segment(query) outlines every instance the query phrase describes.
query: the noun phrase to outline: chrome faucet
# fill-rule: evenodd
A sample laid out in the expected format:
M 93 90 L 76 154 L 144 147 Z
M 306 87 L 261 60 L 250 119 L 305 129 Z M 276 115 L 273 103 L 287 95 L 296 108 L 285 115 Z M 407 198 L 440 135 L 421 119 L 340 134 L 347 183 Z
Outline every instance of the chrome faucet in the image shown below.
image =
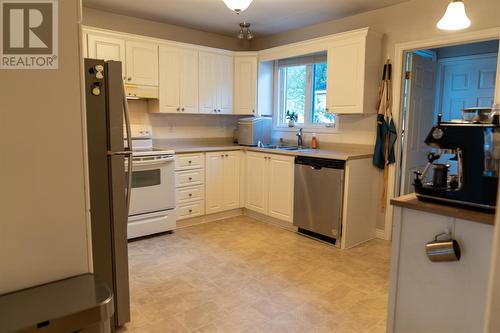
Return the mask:
M 296 135 L 297 137 L 297 143 L 299 147 L 303 146 L 303 128 L 300 128 L 297 133 Z

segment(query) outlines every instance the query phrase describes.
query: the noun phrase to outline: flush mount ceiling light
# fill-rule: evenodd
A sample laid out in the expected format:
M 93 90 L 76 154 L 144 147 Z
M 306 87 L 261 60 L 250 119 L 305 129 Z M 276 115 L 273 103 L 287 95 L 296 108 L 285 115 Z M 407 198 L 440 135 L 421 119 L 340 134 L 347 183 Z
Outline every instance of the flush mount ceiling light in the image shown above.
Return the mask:
M 470 19 L 467 17 L 464 4 L 462 0 L 452 0 L 448 6 L 446 11 L 444 15 L 441 19 L 437 24 L 437 28 L 444 30 L 459 30 L 464 29 L 469 27 L 471 23 Z
M 243 22 L 239 24 L 240 28 L 240 29 L 237 35 L 237 38 L 241 40 L 245 39 L 250 40 L 251 40 L 255 37 L 249 28 L 250 27 L 250 23 Z
M 252 2 L 254 0 L 223 0 L 227 7 L 238 14 L 243 11 L 247 9 Z

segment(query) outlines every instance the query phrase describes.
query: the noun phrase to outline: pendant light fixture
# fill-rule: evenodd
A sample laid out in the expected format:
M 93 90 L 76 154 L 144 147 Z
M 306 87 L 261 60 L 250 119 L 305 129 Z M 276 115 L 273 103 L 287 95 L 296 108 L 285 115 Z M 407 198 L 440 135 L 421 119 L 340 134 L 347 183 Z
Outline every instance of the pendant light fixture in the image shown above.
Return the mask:
M 254 37 L 253 32 L 249 29 L 250 25 L 250 23 L 243 22 L 239 24 L 240 28 L 240 29 L 237 35 L 237 38 L 241 40 L 245 39 L 248 40 L 252 40 Z
M 448 6 L 444 15 L 441 19 L 437 24 L 437 28 L 444 30 L 459 30 L 464 29 L 469 27 L 471 23 L 470 19 L 467 17 L 464 4 L 462 0 L 452 0 Z
M 254 0 L 223 0 L 226 6 L 230 9 L 238 14 L 243 11 L 247 9 L 252 2 Z

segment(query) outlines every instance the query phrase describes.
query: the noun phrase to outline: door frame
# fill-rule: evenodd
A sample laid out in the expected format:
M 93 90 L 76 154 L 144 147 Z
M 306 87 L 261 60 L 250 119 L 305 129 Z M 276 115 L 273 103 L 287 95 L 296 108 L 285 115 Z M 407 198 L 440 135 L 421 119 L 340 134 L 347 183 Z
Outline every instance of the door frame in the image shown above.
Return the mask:
M 400 43 L 396 44 L 395 48 L 393 65 L 394 69 L 392 93 L 393 95 L 393 114 L 397 127 L 399 138 L 401 138 L 401 128 L 403 112 L 403 96 L 406 54 L 408 52 L 424 49 L 429 49 L 469 43 L 485 41 L 495 39 L 500 39 L 500 27 L 470 32 L 460 32 L 429 39 Z M 395 145 L 396 163 L 391 164 L 389 168 L 387 206 L 385 218 L 384 238 L 388 240 L 392 239 L 392 229 L 394 214 L 394 208 L 390 204 L 390 199 L 399 196 L 400 192 L 400 181 L 401 171 L 399 167 L 401 164 L 402 152 L 406 148 L 401 145 L 401 140 L 397 140 Z M 495 93 L 495 101 L 500 102 L 500 71 L 497 71 Z M 500 55 L 496 66 L 500 69 Z

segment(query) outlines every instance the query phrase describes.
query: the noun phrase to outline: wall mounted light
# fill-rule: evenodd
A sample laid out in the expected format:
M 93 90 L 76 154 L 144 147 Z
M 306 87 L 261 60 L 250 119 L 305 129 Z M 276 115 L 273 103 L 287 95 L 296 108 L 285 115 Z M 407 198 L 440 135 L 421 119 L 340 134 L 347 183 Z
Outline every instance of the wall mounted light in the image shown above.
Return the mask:
M 254 0 L 223 0 L 227 7 L 238 14 L 243 11 L 247 9 L 252 2 Z
M 452 0 L 448 6 L 444 15 L 441 19 L 437 24 L 437 28 L 444 30 L 459 30 L 467 28 L 471 25 L 471 20 L 467 17 L 464 4 L 462 0 Z

